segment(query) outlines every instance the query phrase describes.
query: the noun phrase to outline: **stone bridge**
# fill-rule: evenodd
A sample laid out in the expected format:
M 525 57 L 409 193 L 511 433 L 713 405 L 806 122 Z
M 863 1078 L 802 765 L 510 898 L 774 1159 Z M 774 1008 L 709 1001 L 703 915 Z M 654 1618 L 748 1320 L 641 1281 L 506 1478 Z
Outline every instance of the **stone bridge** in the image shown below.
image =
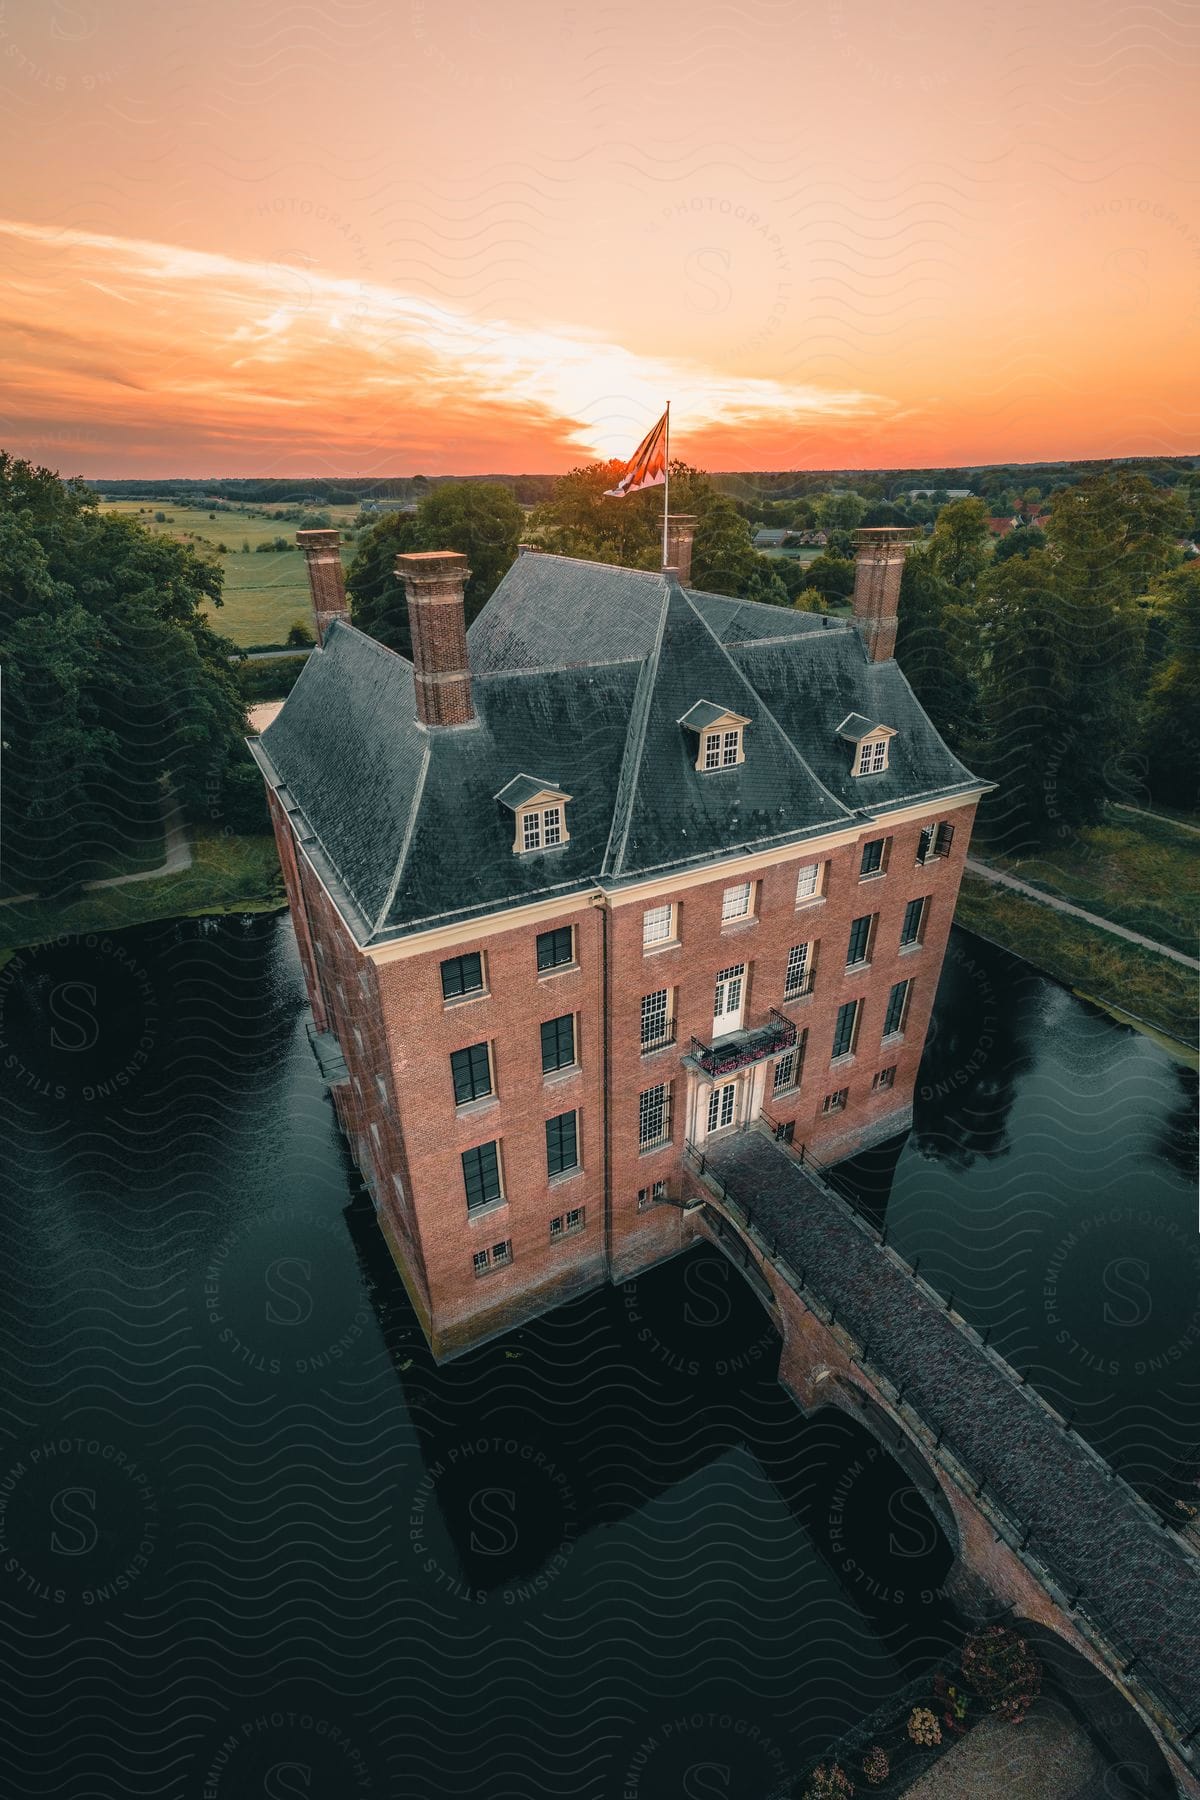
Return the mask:
M 1200 1799 L 1200 1559 L 1000 1356 L 896 1255 L 814 1170 L 760 1126 L 688 1151 L 684 1197 L 707 1235 L 734 1260 L 782 1334 L 780 1376 L 807 1414 L 831 1405 L 850 1412 L 897 1459 L 928 1503 L 956 1554 L 953 1593 L 966 1613 L 982 1619 L 1011 1611 L 1101 1670 L 1149 1729 L 1181 1794 Z

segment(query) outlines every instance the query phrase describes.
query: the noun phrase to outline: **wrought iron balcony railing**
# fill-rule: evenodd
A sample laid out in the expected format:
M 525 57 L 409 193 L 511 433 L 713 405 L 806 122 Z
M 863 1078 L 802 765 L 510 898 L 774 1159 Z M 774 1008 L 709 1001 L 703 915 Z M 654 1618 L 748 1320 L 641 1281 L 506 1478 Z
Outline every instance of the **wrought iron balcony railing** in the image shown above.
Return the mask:
M 676 1025 L 674 1020 L 669 1020 L 663 1028 L 650 1037 L 643 1036 L 641 1040 L 640 1055 L 645 1056 L 674 1044 L 676 1040 Z
M 797 1039 L 797 1026 L 776 1009 L 771 1008 L 768 1023 L 758 1028 L 736 1033 L 717 1046 L 709 1046 L 693 1035 L 691 1041 L 691 1056 L 705 1073 L 715 1076 L 725 1074 L 747 1066 L 794 1045 Z

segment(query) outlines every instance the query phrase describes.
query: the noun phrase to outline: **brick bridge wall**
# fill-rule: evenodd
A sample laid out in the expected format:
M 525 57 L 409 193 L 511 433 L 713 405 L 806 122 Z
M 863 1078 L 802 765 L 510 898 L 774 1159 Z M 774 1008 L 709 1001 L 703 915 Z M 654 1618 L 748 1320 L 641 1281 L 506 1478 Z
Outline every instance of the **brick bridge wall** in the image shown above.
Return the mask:
M 931 1507 L 957 1556 L 946 1587 L 965 1615 L 983 1621 L 1011 1609 L 1017 1617 L 1036 1622 L 1069 1645 L 1106 1677 L 1151 1730 L 1184 1797 L 1200 1800 L 1200 1778 L 1172 1747 L 1168 1727 L 1134 1694 L 1074 1620 L 1069 1610 L 1055 1601 L 1026 1562 L 998 1533 L 987 1509 L 932 1456 L 933 1432 L 927 1433 L 929 1444 L 856 1361 L 852 1340 L 837 1326 L 823 1321 L 740 1232 L 737 1240 L 750 1265 L 747 1269 L 737 1255 L 734 1259 L 782 1335 L 779 1377 L 807 1416 L 830 1405 L 841 1409 L 875 1435 L 914 1478 L 918 1489 L 936 1487 Z M 728 1236 L 710 1223 L 719 1212 L 707 1187 L 690 1170 L 685 1177 L 685 1198 L 706 1202 L 695 1214 L 701 1234 L 729 1253 Z M 884 1425 L 892 1433 L 889 1444 L 879 1429 Z

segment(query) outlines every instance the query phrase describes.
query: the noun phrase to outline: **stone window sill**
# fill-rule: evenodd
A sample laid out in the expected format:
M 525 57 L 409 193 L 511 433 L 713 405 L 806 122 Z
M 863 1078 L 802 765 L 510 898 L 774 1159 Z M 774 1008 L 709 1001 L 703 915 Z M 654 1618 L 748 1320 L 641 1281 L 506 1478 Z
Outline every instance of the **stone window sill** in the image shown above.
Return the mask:
M 682 948 L 680 939 L 676 938 L 643 946 L 643 956 L 651 956 Z
M 831 1059 L 830 1069 L 840 1069 L 852 1067 L 856 1060 L 856 1053 L 852 1051 Z
M 904 1036 L 904 1031 L 902 1027 L 901 1029 L 885 1035 L 881 1039 L 881 1047 L 889 1047 L 897 1045 L 903 1042 Z
M 883 878 L 888 871 L 884 868 L 874 870 L 860 873 L 859 880 L 860 884 L 866 882 Z
M 797 912 L 809 909 L 824 903 L 827 897 L 825 894 L 816 894 L 807 896 L 796 901 L 795 908 Z
M 558 965 L 538 971 L 538 981 L 545 981 L 555 977 L 579 972 L 581 966 L 577 960 L 570 963 Z
M 443 1009 L 447 1010 L 490 998 L 490 990 L 483 989 L 443 999 Z
M 898 955 L 905 956 L 913 954 L 924 948 L 922 941 L 914 941 L 913 943 L 900 945 Z
M 871 972 L 872 962 L 868 960 L 850 963 L 845 966 L 845 974 L 857 976 Z
M 772 1100 L 787 1100 L 798 1094 L 800 1085 L 801 1084 L 795 1083 L 787 1088 L 779 1090 L 772 1090 Z
M 566 1184 L 586 1173 L 582 1164 L 578 1164 L 568 1169 L 564 1170 L 548 1177 L 548 1185 L 552 1188 L 556 1188 Z
M 639 1146 L 639 1158 L 645 1158 L 672 1147 L 672 1141 L 670 1137 L 665 1137 L 651 1144 Z
M 499 1104 L 499 1097 L 494 1092 L 474 1100 L 457 1104 L 455 1110 L 455 1115 L 460 1118 L 471 1117 L 490 1110 Z
M 756 917 L 748 916 L 722 922 L 720 935 L 734 935 L 757 927 L 761 921 Z
M 669 1050 L 677 1049 L 677 1040 L 674 1034 L 669 1038 L 649 1045 L 641 1047 L 639 1054 L 642 1060 L 648 1060 Z
M 578 1062 L 560 1069 L 543 1071 L 543 1086 L 549 1086 L 558 1085 L 570 1080 L 581 1073 L 581 1066 Z
M 490 1218 L 501 1211 L 507 1210 L 508 1204 L 507 1197 L 503 1195 L 495 1199 L 468 1211 L 468 1224 L 473 1224 L 481 1220 Z

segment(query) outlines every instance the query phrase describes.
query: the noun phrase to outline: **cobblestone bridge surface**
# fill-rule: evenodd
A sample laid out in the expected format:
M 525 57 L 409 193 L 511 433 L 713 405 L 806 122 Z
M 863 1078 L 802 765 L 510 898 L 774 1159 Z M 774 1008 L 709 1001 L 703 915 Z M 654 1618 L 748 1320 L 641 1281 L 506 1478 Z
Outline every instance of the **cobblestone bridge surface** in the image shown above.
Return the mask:
M 1145 1685 L 1186 1738 L 1200 1721 L 1200 1564 L 1172 1532 L 1162 1527 L 1143 1501 L 1056 1417 L 995 1353 L 985 1349 L 851 1211 L 847 1204 L 761 1129 L 717 1140 L 705 1149 L 706 1176 L 749 1212 L 754 1234 L 794 1273 L 803 1272 L 803 1297 L 821 1302 L 864 1350 L 863 1363 L 883 1370 L 927 1428 L 942 1435 L 951 1454 L 985 1484 L 986 1494 L 1023 1536 L 1032 1566 L 1045 1566 L 1082 1620 L 1090 1622 L 1114 1648 L 1117 1669 L 1130 1668 L 1130 1685 Z

